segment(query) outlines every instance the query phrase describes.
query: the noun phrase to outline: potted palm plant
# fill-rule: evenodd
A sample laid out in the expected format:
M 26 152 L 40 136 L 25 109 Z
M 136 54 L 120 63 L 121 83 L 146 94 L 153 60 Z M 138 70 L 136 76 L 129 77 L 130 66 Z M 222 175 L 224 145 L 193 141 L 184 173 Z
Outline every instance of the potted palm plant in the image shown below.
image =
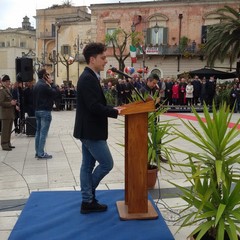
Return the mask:
M 147 164 L 148 162 L 148 189 L 154 188 L 157 178 L 157 174 L 161 167 L 163 167 L 161 164 L 164 157 L 168 158 L 168 162 L 171 167 L 170 155 L 166 146 L 170 142 L 174 140 L 177 137 L 175 136 L 171 138 L 171 130 L 174 125 L 171 120 L 164 121 L 160 121 L 160 116 L 164 114 L 168 108 L 158 107 L 155 112 L 148 113 L 148 159 Z M 133 94 L 132 101 L 140 101 L 139 96 Z M 150 97 L 148 93 L 143 93 L 142 96 L 145 100 Z M 156 100 L 158 96 L 157 91 L 151 98 Z
M 156 182 L 157 177 L 157 173 L 160 169 L 162 166 L 163 159 L 166 159 L 166 155 L 170 156 L 169 155 L 168 150 L 165 146 L 176 138 L 177 137 L 171 137 L 171 133 L 172 127 L 175 125 L 169 120 L 163 121 L 159 121 L 160 117 L 166 110 L 165 108 L 161 108 L 157 110 L 156 111 L 156 112 L 149 113 L 148 120 L 148 188 L 150 189 L 154 187 Z M 168 157 L 169 161 L 170 166 L 171 164 L 170 157 Z
M 180 170 L 186 176 L 186 180 L 190 183 L 190 188 L 183 187 L 173 182 L 171 183 L 181 190 L 181 198 L 186 201 L 187 207 L 181 213 L 181 224 L 180 228 L 184 227 L 188 227 L 192 225 L 197 225 L 190 235 L 192 239 L 198 240 L 203 239 L 225 240 L 228 239 L 235 240 L 239 239 L 240 227 L 236 224 L 240 224 L 240 173 L 237 165 L 240 161 L 240 137 L 239 139 L 240 132 L 237 128 L 240 120 L 229 130 L 229 124 L 233 114 L 227 105 L 225 103 L 217 110 L 214 104 L 212 115 L 210 115 L 206 106 L 204 106 L 204 121 L 194 109 L 192 110 L 198 122 L 200 128 L 196 128 L 191 122 L 186 122 L 182 120 L 183 125 L 193 134 L 191 136 L 181 131 L 176 128 L 175 134 L 181 139 L 197 147 L 199 151 L 184 150 L 176 147 L 172 147 L 173 152 L 184 154 L 187 158 L 180 164 L 176 164 Z

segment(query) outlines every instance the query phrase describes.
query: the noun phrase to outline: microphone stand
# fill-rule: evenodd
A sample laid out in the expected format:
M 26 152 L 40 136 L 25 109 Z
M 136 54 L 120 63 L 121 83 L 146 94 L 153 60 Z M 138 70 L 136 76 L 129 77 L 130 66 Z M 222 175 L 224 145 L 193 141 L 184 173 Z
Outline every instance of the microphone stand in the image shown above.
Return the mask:
M 131 86 L 135 92 L 140 98 L 143 102 L 147 102 L 146 101 L 136 88 L 134 86 L 131 82 L 131 81 L 128 80 L 128 78 L 132 79 L 132 77 L 120 71 L 113 67 L 114 68 L 109 69 L 113 72 L 115 72 L 119 74 L 124 76 L 125 78 L 126 76 L 126 80 Z

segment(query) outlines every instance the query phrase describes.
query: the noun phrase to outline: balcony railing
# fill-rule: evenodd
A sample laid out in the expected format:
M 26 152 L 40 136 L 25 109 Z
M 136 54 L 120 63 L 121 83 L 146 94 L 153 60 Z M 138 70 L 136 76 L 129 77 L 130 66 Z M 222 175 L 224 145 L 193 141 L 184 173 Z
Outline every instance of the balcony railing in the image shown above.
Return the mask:
M 196 56 L 202 56 L 203 54 L 202 46 L 195 46 L 189 45 L 184 48 L 184 50 L 177 45 L 163 45 L 155 46 L 147 45 L 145 49 L 145 54 L 148 55 L 160 55 L 179 56 L 179 55 L 187 57 Z M 140 51 L 139 50 L 138 54 L 141 55 Z
M 55 33 L 49 32 L 40 32 L 40 38 L 45 39 L 54 39 L 55 37 Z

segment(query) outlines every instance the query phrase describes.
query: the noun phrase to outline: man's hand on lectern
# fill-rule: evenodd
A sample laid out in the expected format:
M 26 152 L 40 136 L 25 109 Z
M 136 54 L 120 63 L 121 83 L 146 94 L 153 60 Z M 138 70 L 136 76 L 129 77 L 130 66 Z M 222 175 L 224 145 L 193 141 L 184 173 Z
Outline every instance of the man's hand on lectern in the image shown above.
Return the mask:
M 118 114 L 121 115 L 122 111 L 122 110 L 126 109 L 126 107 L 116 106 L 118 107 L 114 107 L 114 109 L 118 110 Z

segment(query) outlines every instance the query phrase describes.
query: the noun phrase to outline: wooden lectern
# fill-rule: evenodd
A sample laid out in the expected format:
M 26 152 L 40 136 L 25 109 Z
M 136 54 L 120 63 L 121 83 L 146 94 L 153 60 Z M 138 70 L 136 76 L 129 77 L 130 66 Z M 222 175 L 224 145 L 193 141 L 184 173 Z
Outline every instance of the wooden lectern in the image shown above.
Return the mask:
M 122 110 L 122 114 L 125 115 L 125 201 L 117 201 L 117 206 L 121 221 L 122 220 L 145 219 L 154 219 L 158 218 L 158 215 L 152 204 L 148 199 L 147 178 L 147 174 L 148 134 L 148 112 L 155 111 L 155 105 L 153 100 L 146 100 L 146 102 L 135 102 L 121 106 L 126 108 Z

